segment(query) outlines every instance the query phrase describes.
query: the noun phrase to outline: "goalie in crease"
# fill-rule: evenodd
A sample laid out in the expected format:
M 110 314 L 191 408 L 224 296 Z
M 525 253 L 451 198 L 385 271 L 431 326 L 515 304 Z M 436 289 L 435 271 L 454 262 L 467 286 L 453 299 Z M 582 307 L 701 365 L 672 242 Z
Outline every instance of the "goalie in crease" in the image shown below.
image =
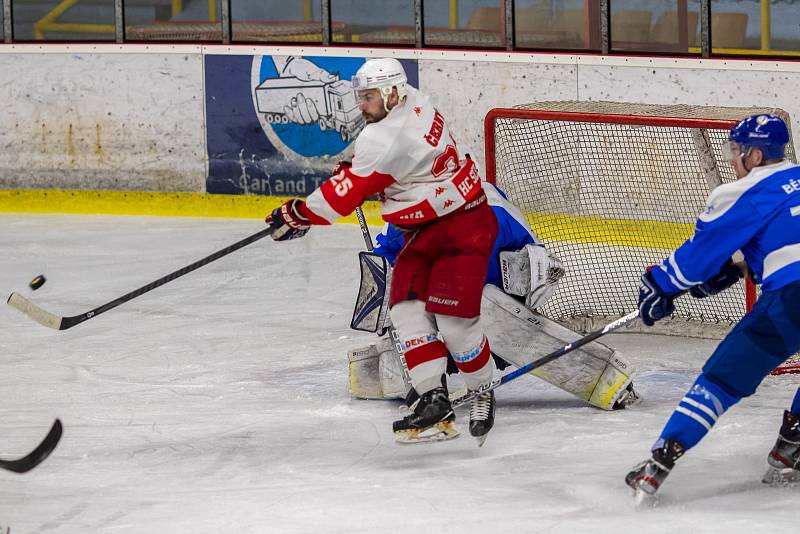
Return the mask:
M 546 251 L 542 243 L 532 231 L 521 212 L 492 184 L 484 183 L 483 187 L 499 227 L 490 258 L 481 305 L 481 317 L 496 366 L 501 371 L 510 365 L 520 367 L 545 354 L 578 339 L 580 335 L 534 312 L 553 295 L 564 272 L 561 262 Z M 601 409 L 620 409 L 637 401 L 639 397 L 631 381 L 633 369 L 630 363 L 615 350 L 596 342 L 568 354 L 533 371 L 534 375 Z M 360 399 L 404 399 L 407 407 L 418 397 L 410 384 L 402 356 L 405 349 L 399 341 L 386 336 L 376 343 L 349 352 L 349 383 L 351 393 Z M 390 266 L 405 242 L 406 233 L 389 224 L 384 232 L 376 236 L 377 245 L 373 253 L 360 252 L 362 279 L 351 326 L 355 329 L 383 334 L 387 331 L 386 296 L 391 280 Z M 447 374 L 455 374 L 458 370 L 452 358 L 448 358 Z

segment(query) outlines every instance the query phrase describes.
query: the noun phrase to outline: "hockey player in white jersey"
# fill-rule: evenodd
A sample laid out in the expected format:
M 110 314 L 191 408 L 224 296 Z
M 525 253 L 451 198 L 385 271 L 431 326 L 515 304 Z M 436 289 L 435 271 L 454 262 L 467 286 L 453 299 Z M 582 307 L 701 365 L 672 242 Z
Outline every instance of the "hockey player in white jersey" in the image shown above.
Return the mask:
M 800 180 L 800 167 L 784 159 L 789 136 L 787 126 L 780 118 L 770 115 L 757 115 L 739 122 L 731 131 L 725 149 L 739 180 L 719 186 L 709 195 L 704 212 L 698 217 L 694 235 L 667 258 L 642 276 L 639 298 L 640 319 L 648 326 L 674 312 L 673 299 L 688 290 L 697 299 L 718 293 L 734 284 L 745 274 L 731 259 L 736 250 L 742 252 L 752 281 L 761 284 L 762 293 L 757 303 L 733 328 L 704 365 L 702 372 L 677 406 L 652 448 L 652 457 L 633 468 L 624 479 L 640 500 L 647 500 L 655 494 L 681 456 L 700 441 L 727 409 L 754 392 L 762 380 L 775 368 L 800 349 Z M 769 471 L 765 477 L 767 483 L 775 477 L 800 472 L 800 392 L 799 388 L 789 410 L 785 411 L 777 442 L 768 456 Z
M 509 364 L 518 368 L 581 337 L 576 333 L 536 312 L 553 295 L 564 272 L 561 262 L 547 251 L 522 214 L 495 185 L 484 182 L 483 187 L 498 223 L 499 231 L 492 250 L 481 306 L 481 321 L 490 344 L 497 369 L 503 371 Z M 531 373 L 596 407 L 607 410 L 625 408 L 640 399 L 632 384 L 634 367 L 616 350 L 595 341 L 535 370 Z M 391 330 L 388 336 L 368 346 L 352 350 L 348 353 L 350 391 L 355 397 L 369 399 L 390 399 L 405 398 L 407 405 L 411 406 L 418 396 L 410 386 L 403 364 L 402 349 L 391 339 Z M 391 278 L 387 264 L 393 264 L 405 241 L 406 233 L 388 224 L 386 229 L 376 237 L 377 245 L 373 252 L 360 252 L 362 280 L 351 325 L 354 329 L 383 334 L 386 329 L 385 316 L 387 279 Z M 457 373 L 458 369 L 449 358 L 447 375 Z
M 481 296 L 497 223 L 488 206 L 475 163 L 458 146 L 443 116 L 422 93 L 407 85 L 405 71 L 395 59 L 368 59 L 352 79 L 366 126 L 356 140 L 352 166 L 340 165 L 333 176 L 308 196 L 307 200 L 291 199 L 265 219 L 273 228 L 272 238 L 279 241 L 303 236 L 311 225 L 328 224 L 352 212 L 369 196 L 379 194 L 383 219 L 407 230 L 411 234 L 397 260 L 390 292 L 391 318 L 404 345 L 411 381 L 421 397 L 411 414 L 394 423 L 393 430 L 399 443 L 457 438 L 454 413 L 442 380 L 448 352 L 453 356 L 469 389 L 476 390 L 490 382 L 495 374 L 489 346 L 479 321 Z M 469 426 L 471 434 L 482 441 L 493 425 L 495 404 L 493 391 L 476 396 Z

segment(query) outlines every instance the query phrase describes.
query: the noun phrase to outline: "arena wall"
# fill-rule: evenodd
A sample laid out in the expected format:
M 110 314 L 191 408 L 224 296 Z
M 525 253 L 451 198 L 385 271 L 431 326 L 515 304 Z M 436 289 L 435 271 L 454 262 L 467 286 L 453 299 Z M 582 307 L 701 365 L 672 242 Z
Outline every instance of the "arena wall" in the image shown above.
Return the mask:
M 45 189 L 202 192 L 204 188 L 205 160 L 202 56 L 192 49 L 133 50 L 129 53 L 109 53 L 99 46 L 72 51 L 60 47 L 14 46 L 17 52 L 0 53 L 0 70 L 7 79 L 0 87 L 0 96 L 4 110 L 0 117 L 0 189 Z
M 364 58 L 390 55 L 403 60 L 413 82 L 432 97 L 452 125 L 458 141 L 479 161 L 483 162 L 483 118 L 488 109 L 542 100 L 598 100 L 736 106 L 776 106 L 791 114 L 794 132 L 799 131 L 800 105 L 794 94 L 800 83 L 800 62 L 767 60 L 663 58 L 427 50 L 382 50 L 362 48 L 135 45 L 4 45 L 0 47 L 0 69 L 6 79 L 0 88 L 5 113 L 0 114 L 0 205 L 0 211 L 109 212 L 109 204 L 124 203 L 116 212 L 180 215 L 182 204 L 191 215 L 250 216 L 251 210 L 229 196 L 271 196 L 268 206 L 286 196 L 306 194 L 327 175 L 337 160 L 350 156 L 353 142 L 341 128 L 357 133 L 358 127 L 331 119 L 328 124 L 271 124 L 258 94 L 288 57 L 306 59 L 345 80 Z M 51 189 L 72 191 L 63 202 L 46 203 L 41 196 Z M 152 203 L 152 193 L 187 192 L 171 202 Z M 90 204 L 105 191 L 142 193 L 122 195 Z M 263 216 L 263 200 L 249 204 Z M 327 148 L 323 144 L 341 134 L 343 139 Z

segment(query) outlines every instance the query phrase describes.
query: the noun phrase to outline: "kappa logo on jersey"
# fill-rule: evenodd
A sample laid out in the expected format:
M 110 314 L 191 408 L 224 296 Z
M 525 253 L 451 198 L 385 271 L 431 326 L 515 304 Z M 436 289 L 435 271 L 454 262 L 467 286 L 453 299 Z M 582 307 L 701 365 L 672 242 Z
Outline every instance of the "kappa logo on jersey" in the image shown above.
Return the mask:
M 454 203 L 455 202 L 451 199 L 447 199 L 449 200 L 446 200 L 443 206 L 444 209 L 446 209 L 453 205 Z
M 435 192 L 435 196 L 438 196 L 446 192 L 446 189 L 442 187 L 436 187 Z
M 428 144 L 433 147 L 437 147 L 438 145 L 444 130 L 444 118 L 436 109 L 435 112 L 433 121 L 429 132 L 424 137 Z
M 414 109 L 415 114 L 419 117 L 421 114 L 422 108 L 419 106 L 415 106 Z

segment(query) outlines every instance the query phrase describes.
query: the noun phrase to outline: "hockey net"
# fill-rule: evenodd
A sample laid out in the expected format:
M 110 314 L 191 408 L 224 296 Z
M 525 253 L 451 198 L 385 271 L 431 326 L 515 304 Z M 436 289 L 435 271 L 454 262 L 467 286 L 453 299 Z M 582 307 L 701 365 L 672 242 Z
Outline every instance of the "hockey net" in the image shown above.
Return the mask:
M 553 298 L 540 310 L 547 316 L 583 332 L 593 330 L 636 309 L 640 275 L 648 265 L 658 263 L 693 233 L 694 223 L 713 187 L 737 179 L 722 155 L 722 145 L 731 127 L 744 117 L 759 113 L 772 113 L 783 117 L 789 125 L 788 114 L 780 109 L 707 107 L 679 105 L 664 106 L 622 103 L 560 101 L 491 110 L 484 119 L 487 179 L 496 183 L 523 212 L 548 249 L 563 261 L 567 272 Z M 744 281 L 716 296 L 703 299 L 677 298 L 675 314 L 647 332 L 721 339 L 754 303 L 759 289 Z M 796 356 L 775 372 L 800 372 L 800 357 Z M 793 145 L 789 143 L 787 158 L 795 160 Z

